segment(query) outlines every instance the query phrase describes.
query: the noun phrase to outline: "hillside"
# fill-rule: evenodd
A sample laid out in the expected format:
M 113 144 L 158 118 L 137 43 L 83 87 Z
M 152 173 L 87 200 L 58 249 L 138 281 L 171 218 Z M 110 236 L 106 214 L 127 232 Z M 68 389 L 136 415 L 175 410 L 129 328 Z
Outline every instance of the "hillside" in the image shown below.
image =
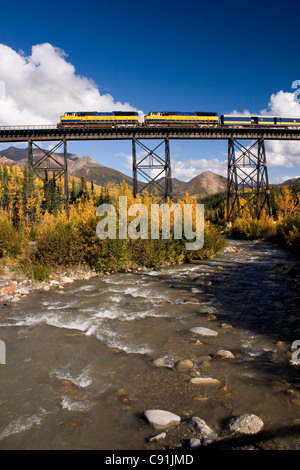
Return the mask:
M 68 162 L 68 170 L 70 175 L 79 178 L 83 177 L 88 181 L 100 186 L 104 186 L 108 184 L 114 185 L 118 185 L 125 181 L 131 186 L 133 185 L 132 179 L 119 171 L 105 167 L 89 156 L 80 157 L 74 154 L 69 153 L 67 154 Z M 2 157 L 2 163 L 12 166 L 15 165 L 19 166 L 23 169 L 27 165 L 28 157 L 28 148 L 21 149 L 13 147 L 7 148 L 9 149 L 1 150 L 0 154 Z M 44 155 L 39 149 L 33 149 L 33 161 L 35 162 Z M 63 153 L 53 153 L 52 155 L 61 165 L 63 162 Z
M 205 171 L 194 178 L 187 183 L 185 190 L 190 194 L 205 195 L 209 195 L 224 191 L 227 189 L 227 178 L 221 176 L 209 171 Z
M 205 171 L 187 182 L 184 182 L 175 178 L 172 178 L 172 187 L 174 196 L 179 197 L 184 197 L 187 192 L 192 196 L 196 195 L 199 196 L 203 196 L 210 195 L 221 192 L 226 191 L 227 187 L 227 180 L 225 177 L 221 176 L 209 171 Z M 161 184 L 164 184 L 164 178 L 161 178 L 157 181 Z
M 28 159 L 28 148 L 21 149 L 13 147 L 8 147 L 10 148 L 1 151 L 1 155 L 4 159 L 3 163 L 10 165 L 17 165 L 24 168 L 27 163 Z M 67 153 L 68 163 L 68 169 L 70 174 L 72 175 L 82 168 L 87 167 L 99 167 L 103 166 L 95 160 L 89 156 L 80 157 L 74 154 Z M 38 149 L 33 149 L 33 161 L 35 162 L 44 155 L 43 152 Z M 63 164 L 63 160 L 64 158 L 63 153 L 53 153 L 52 156 L 61 164 Z
M 99 185 L 107 185 L 108 183 L 121 184 L 124 180 L 128 185 L 132 186 L 133 182 L 132 178 L 131 178 L 116 170 L 103 166 L 83 166 L 82 168 L 74 172 L 74 176 L 79 177 L 84 177 L 88 181 L 93 182 Z
M 92 182 L 100 187 L 108 185 L 113 188 L 125 181 L 132 189 L 133 185 L 133 179 L 119 171 L 113 169 L 102 165 L 90 156 L 86 156 L 80 157 L 75 154 L 67 153 L 69 174 L 79 179 L 83 177 L 88 182 Z M 204 196 L 226 191 L 227 179 L 210 171 L 205 171 L 187 182 L 182 181 L 176 178 L 172 178 L 173 198 L 179 197 L 183 198 L 187 192 L 192 196 Z M 1 151 L 2 163 L 12 166 L 17 165 L 23 168 L 27 165 L 28 157 L 28 148 L 21 148 L 10 147 Z M 33 151 L 33 160 L 36 161 L 44 155 L 40 150 L 35 148 Z M 52 153 L 52 155 L 59 163 L 63 163 L 63 153 Z M 161 178 L 157 181 L 164 187 L 164 178 Z M 145 183 L 139 182 L 139 191 Z
M 296 184 L 300 184 L 300 177 L 294 177 L 296 178 L 292 178 L 287 180 L 282 183 L 283 186 L 288 185 Z

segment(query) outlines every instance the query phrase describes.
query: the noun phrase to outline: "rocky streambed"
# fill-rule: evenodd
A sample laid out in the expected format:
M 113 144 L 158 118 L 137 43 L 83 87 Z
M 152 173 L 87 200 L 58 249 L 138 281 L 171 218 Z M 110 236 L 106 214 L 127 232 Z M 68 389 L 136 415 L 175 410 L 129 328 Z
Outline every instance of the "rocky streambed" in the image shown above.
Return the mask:
M 297 342 L 300 338 L 299 313 L 299 267 L 292 255 L 271 244 L 230 240 L 227 249 L 215 259 L 150 271 L 99 276 L 82 273 L 87 278 L 75 279 L 68 273 L 69 281 L 45 284 L 29 294 L 18 294 L 19 302 L 3 302 L 0 319 L 0 339 L 6 342 L 7 364 L 0 366 L 0 449 L 101 449 L 124 450 L 137 449 L 152 450 L 175 449 L 300 449 L 300 387 Z

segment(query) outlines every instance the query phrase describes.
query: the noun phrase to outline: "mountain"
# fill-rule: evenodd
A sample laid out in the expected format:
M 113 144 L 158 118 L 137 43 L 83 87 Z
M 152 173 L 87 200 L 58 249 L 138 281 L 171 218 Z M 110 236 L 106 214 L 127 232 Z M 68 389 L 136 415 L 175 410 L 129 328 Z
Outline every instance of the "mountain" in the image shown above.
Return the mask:
M 216 174 L 210 171 L 206 171 L 198 175 L 188 182 L 185 189 L 189 194 L 194 195 L 194 194 L 201 195 L 209 195 L 220 192 L 226 191 L 227 187 L 227 178 Z
M 292 178 L 285 181 L 280 185 L 284 185 L 282 186 L 287 185 L 296 184 L 294 183 L 300 184 L 300 177 L 294 177 L 296 178 Z
M 71 175 L 77 178 L 84 177 L 88 182 L 92 182 L 97 185 L 102 186 L 109 184 L 114 185 L 119 185 L 124 181 L 132 188 L 134 179 L 116 170 L 103 166 L 91 157 L 87 156 L 80 157 L 75 154 L 67 153 L 68 163 L 68 170 Z M 205 171 L 187 182 L 182 181 L 176 178 L 172 178 L 173 197 L 179 197 L 183 198 L 187 192 L 192 196 L 203 196 L 225 191 L 227 186 L 227 179 L 210 171 Z M 23 168 L 27 165 L 28 157 L 28 148 L 21 148 L 10 147 L 0 151 L 3 163 L 10 165 L 17 165 Z M 45 154 L 37 148 L 33 148 L 33 160 L 35 162 Z M 63 153 L 53 153 L 52 155 L 59 163 L 63 164 Z M 164 186 L 164 176 L 156 181 Z M 143 187 L 145 183 L 138 182 L 139 190 Z
M 7 148 L 9 149 L 1 150 L 0 154 L 4 159 L 4 163 L 10 165 L 17 165 L 23 168 L 27 165 L 28 159 L 28 149 L 26 148 L 23 149 L 12 147 Z M 68 165 L 69 174 L 73 175 L 82 168 L 87 167 L 94 167 L 96 166 L 101 167 L 101 165 L 95 160 L 89 156 L 80 157 L 74 154 L 67 153 Z M 33 149 L 33 161 L 35 162 L 45 154 L 39 149 Z M 63 164 L 64 157 L 63 153 L 53 153 L 52 156 L 61 164 Z
M 205 171 L 187 182 L 184 182 L 175 178 L 172 178 L 172 188 L 174 196 L 180 197 L 184 197 L 187 192 L 192 196 L 202 196 L 209 195 L 220 192 L 226 191 L 227 187 L 227 178 L 216 174 L 209 171 Z M 164 177 L 157 180 L 160 184 L 164 185 Z
M 133 179 L 116 170 L 105 167 L 89 156 L 80 157 L 74 154 L 67 153 L 68 165 L 68 170 L 71 175 L 79 178 L 84 177 L 89 182 L 93 182 L 98 185 L 102 186 L 109 183 L 116 184 L 120 184 L 125 180 L 131 187 L 133 184 Z M 17 165 L 23 168 L 27 165 L 28 159 L 28 148 L 23 149 L 12 147 L 7 148 L 9 149 L 1 150 L 0 154 L 3 159 L 3 163 L 10 165 Z M 33 161 L 35 162 L 45 154 L 40 149 L 33 149 Z M 64 158 L 63 153 L 53 153 L 52 156 L 62 165 Z
M 80 169 L 74 172 L 74 176 L 79 177 L 84 177 L 88 181 L 93 182 L 99 185 L 107 185 L 108 183 L 121 184 L 124 180 L 128 185 L 133 186 L 133 179 L 116 170 L 100 165 L 101 166 L 84 166 Z

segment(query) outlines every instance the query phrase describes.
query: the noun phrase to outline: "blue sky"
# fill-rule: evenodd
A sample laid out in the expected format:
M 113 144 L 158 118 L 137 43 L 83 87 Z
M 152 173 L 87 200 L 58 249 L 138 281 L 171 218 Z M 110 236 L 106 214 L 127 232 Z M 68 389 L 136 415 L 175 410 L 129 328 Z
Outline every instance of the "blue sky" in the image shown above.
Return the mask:
M 300 103 L 293 103 L 292 82 L 300 78 L 298 45 L 300 5 L 295 2 L 269 1 L 222 1 L 206 2 L 190 0 L 114 1 L 100 0 L 81 3 L 70 1 L 45 3 L 39 1 L 23 2 L 17 1 L 1 5 L 0 50 L 0 80 L 6 83 L 7 101 L 0 112 L 0 125 L 34 123 L 55 122 L 64 108 L 62 104 L 85 107 L 94 102 L 96 107 L 117 108 L 119 103 L 147 113 L 152 110 L 214 111 L 218 114 L 249 111 L 254 115 L 263 111 L 286 114 L 300 115 Z M 186 180 L 207 169 L 226 175 L 227 141 L 171 141 L 173 175 Z M 131 175 L 130 160 L 131 142 L 117 142 L 69 143 L 68 150 L 81 156 L 90 155 L 102 164 Z M 267 146 L 267 158 L 271 183 L 287 178 L 300 175 L 300 147 L 298 143 L 285 144 L 274 142 Z

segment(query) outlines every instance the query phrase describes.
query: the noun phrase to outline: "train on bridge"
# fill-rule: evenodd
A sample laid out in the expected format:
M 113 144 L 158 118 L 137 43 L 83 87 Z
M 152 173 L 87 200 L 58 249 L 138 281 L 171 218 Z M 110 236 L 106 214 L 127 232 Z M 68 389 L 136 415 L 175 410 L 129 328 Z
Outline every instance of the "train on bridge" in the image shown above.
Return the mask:
M 79 112 L 67 112 L 60 118 L 60 122 L 56 125 L 60 128 L 81 127 L 109 127 L 134 126 L 161 127 L 165 126 L 172 127 L 192 127 L 213 126 L 254 127 L 258 126 L 269 127 L 281 127 L 300 126 L 300 117 L 288 117 L 264 115 L 253 116 L 249 115 L 228 115 L 224 114 L 219 117 L 218 113 L 212 112 L 150 112 L 141 120 L 138 112 L 130 111 L 92 112 L 81 111 Z

